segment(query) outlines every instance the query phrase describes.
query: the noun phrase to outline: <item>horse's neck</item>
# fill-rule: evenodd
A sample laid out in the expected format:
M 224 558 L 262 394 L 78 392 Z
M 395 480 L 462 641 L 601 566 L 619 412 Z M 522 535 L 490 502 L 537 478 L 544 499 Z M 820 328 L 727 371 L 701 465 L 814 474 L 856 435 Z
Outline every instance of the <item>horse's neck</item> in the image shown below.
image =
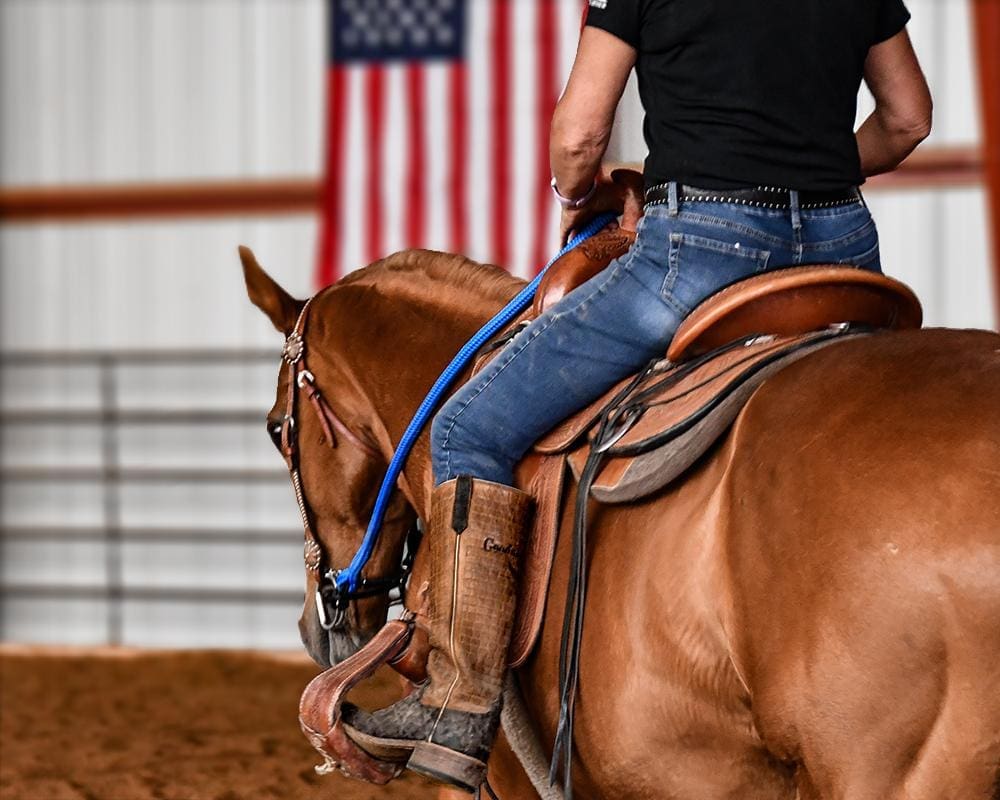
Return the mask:
M 458 351 L 485 322 L 499 310 L 503 301 L 469 287 L 458 289 L 430 285 L 424 291 L 382 292 L 366 303 L 363 319 L 350 322 L 354 376 L 374 408 L 374 432 L 387 459 L 391 456 L 427 392 Z M 428 519 L 430 494 L 433 484 L 430 453 L 430 423 L 429 419 L 405 464 L 400 485 L 420 517 Z
M 417 391 L 395 394 L 384 399 L 379 408 L 379 416 L 385 425 L 391 441 L 397 445 L 418 407 L 431 387 L 458 351 L 489 317 L 477 316 L 463 320 L 443 318 L 421 334 L 422 341 L 414 346 L 410 356 L 409 367 L 417 378 L 413 383 L 417 385 Z M 405 465 L 400 485 L 421 518 L 428 521 L 430 513 L 430 495 L 433 488 L 430 436 L 431 422 L 429 417 Z M 447 390 L 449 394 L 459 386 L 454 385 Z

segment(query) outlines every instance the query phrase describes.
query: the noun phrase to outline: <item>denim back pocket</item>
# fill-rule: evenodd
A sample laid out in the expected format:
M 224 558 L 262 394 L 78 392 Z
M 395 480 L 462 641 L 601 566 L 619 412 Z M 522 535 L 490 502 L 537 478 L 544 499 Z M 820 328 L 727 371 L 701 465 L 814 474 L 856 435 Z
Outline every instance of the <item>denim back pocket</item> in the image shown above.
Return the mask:
M 876 272 L 881 272 L 880 255 L 880 250 L 879 243 L 876 238 L 875 244 L 857 255 L 839 259 L 838 264 L 846 266 L 853 266 L 858 268 Z
M 676 232 L 670 235 L 669 268 L 661 289 L 662 297 L 683 313 L 689 313 L 698 303 L 726 286 L 766 270 L 771 253 L 767 250 L 755 248 L 738 241 L 730 242 L 693 234 Z
M 828 238 L 807 243 L 802 257 L 805 264 L 836 264 L 881 272 L 878 231 L 875 223 L 867 209 L 860 205 L 836 214 L 829 214 L 808 222 L 814 231 L 825 234 Z

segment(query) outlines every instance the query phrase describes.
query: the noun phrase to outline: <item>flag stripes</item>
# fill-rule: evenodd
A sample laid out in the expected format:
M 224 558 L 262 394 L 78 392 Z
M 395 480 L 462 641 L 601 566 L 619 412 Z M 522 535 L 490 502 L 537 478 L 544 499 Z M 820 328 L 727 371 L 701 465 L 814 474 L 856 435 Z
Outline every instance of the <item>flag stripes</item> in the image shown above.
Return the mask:
M 583 0 L 465 0 L 461 15 L 452 13 L 457 0 L 429 0 L 420 6 L 442 9 L 426 23 L 409 21 L 403 45 L 397 28 L 352 29 L 349 48 L 333 30 L 328 84 L 326 174 L 316 281 L 320 286 L 400 248 L 425 247 L 463 253 L 477 260 L 496 263 L 523 277 L 534 273 L 557 246 L 558 210 L 549 193 L 548 138 L 550 118 L 575 54 Z M 370 19 L 392 7 L 406 7 L 411 21 L 413 7 L 384 0 L 330 0 L 330 21 L 347 19 L 360 5 Z M 453 34 L 464 37 L 461 58 L 442 57 L 441 48 Z M 418 43 L 434 37 L 439 50 L 423 56 Z M 376 38 L 357 40 L 358 31 Z

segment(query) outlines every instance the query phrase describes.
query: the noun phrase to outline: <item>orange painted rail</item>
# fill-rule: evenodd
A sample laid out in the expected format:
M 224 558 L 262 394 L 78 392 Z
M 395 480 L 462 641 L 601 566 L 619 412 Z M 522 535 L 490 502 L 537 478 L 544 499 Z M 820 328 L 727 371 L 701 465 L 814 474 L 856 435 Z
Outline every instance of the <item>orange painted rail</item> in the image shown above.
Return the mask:
M 8 223 L 57 220 L 118 219 L 141 217 L 184 217 L 307 214 L 316 211 L 320 197 L 320 182 L 310 178 L 293 178 L 246 181 L 137 184 L 10 187 L 0 188 L 0 220 Z
M 172 217 L 238 216 L 311 214 L 317 209 L 322 193 L 319 179 L 304 177 L 261 180 L 175 183 L 6 187 L 0 188 L 0 220 L 7 223 Z M 925 188 L 929 186 L 960 186 L 977 184 L 984 179 L 984 161 L 981 151 L 974 147 L 928 148 L 919 150 L 895 172 L 872 179 L 867 185 L 869 191 Z

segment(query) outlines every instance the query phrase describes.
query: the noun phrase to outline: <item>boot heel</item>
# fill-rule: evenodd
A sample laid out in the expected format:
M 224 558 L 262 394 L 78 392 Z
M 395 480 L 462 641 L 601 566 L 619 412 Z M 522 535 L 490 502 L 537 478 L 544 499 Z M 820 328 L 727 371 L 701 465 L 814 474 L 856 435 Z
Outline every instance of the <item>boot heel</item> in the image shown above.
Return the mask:
M 431 778 L 451 785 L 474 794 L 486 780 L 487 766 L 482 761 L 437 744 L 422 741 L 416 744 L 407 763 L 407 768 Z

